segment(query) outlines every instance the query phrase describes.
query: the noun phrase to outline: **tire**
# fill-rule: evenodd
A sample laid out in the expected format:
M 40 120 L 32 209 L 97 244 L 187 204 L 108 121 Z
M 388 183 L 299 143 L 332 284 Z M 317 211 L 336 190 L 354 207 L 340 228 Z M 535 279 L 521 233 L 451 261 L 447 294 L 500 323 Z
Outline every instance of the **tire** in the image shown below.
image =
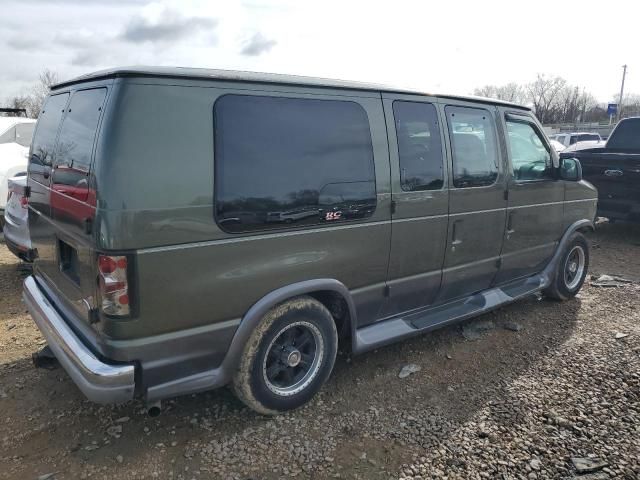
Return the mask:
M 338 337 L 335 323 L 330 313 L 323 304 L 311 297 L 302 296 L 290 300 L 275 307 L 264 316 L 250 337 L 243 352 L 240 365 L 234 376 L 232 385 L 237 397 L 250 408 L 261 414 L 273 415 L 297 408 L 308 402 L 320 389 L 330 375 L 334 365 L 338 346 Z
M 576 232 L 571 237 L 560 258 L 551 284 L 544 293 L 547 296 L 554 299 L 564 301 L 574 297 L 580 290 L 587 276 L 589 264 L 589 245 L 583 234 Z

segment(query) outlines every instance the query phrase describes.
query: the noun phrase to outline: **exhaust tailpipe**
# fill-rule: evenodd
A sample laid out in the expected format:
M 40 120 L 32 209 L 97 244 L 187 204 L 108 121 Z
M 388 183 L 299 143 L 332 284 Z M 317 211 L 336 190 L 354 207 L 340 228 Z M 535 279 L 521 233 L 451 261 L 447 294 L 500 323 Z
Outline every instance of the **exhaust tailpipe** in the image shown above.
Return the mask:
M 158 401 L 152 402 L 147 403 L 146 407 L 147 409 L 147 415 L 152 418 L 157 417 L 161 414 L 161 402 L 159 399 Z

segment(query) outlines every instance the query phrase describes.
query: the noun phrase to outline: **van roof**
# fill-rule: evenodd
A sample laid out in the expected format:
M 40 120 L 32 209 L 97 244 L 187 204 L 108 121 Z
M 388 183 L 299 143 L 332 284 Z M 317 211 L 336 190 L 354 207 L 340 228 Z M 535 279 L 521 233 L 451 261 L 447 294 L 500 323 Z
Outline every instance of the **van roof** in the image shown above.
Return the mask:
M 521 109 L 530 110 L 528 107 L 506 101 L 481 97 L 439 94 L 433 95 L 421 91 L 387 86 L 380 84 L 303 76 L 243 71 L 197 68 L 144 66 L 131 66 L 102 70 L 80 76 L 54 85 L 52 89 L 60 88 L 79 83 L 107 78 L 126 77 L 156 77 L 215 80 L 306 86 L 358 90 L 377 91 L 435 96 L 439 98 L 460 99 L 513 107 Z

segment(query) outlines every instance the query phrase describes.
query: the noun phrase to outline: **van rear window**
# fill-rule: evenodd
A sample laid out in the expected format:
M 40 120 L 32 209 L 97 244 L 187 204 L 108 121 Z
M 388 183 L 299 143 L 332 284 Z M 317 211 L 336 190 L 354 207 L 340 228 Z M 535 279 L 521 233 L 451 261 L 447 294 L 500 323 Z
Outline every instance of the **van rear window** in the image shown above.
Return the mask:
M 376 207 L 375 177 L 372 142 L 368 118 L 363 108 L 356 102 L 260 96 L 225 95 L 216 102 L 214 109 L 215 139 L 215 181 L 216 217 L 220 227 L 229 232 L 238 232 L 342 222 L 370 217 Z
M 52 167 L 56 138 L 62 116 L 68 100 L 69 94 L 65 93 L 48 97 L 39 118 L 35 135 L 32 146 L 32 152 L 30 160 L 29 171 L 32 178 L 41 183 L 48 179 L 50 168 Z
M 87 190 L 86 178 L 89 172 L 94 142 L 100 116 L 106 93 L 105 88 L 78 91 L 72 96 L 67 114 L 63 121 L 57 145 L 55 159 L 55 167 L 52 177 L 53 188 L 74 197 L 75 190 L 55 188 L 60 185 Z

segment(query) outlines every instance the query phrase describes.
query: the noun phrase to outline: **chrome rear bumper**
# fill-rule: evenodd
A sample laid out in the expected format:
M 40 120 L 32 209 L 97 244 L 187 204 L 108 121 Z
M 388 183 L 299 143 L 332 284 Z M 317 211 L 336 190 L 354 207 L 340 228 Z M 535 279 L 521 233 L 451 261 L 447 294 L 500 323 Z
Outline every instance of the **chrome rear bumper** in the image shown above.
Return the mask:
M 122 364 L 116 365 L 105 363 L 97 358 L 83 343 L 53 307 L 38 285 L 34 277 L 30 276 L 25 280 L 23 290 L 23 298 L 30 313 L 58 360 L 76 384 L 89 400 L 99 403 L 122 403 L 133 398 L 135 389 L 134 366 L 130 364 Z

